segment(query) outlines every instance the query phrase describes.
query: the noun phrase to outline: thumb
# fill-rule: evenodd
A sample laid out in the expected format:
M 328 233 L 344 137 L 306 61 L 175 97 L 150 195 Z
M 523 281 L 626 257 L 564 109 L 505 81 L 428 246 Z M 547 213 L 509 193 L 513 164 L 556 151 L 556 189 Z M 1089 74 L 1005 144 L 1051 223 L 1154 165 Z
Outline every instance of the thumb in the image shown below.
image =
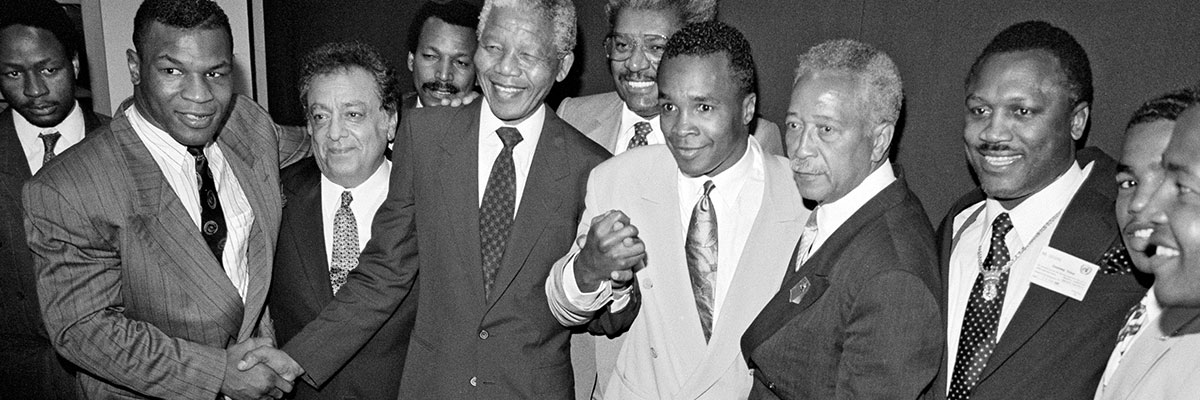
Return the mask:
M 238 362 L 237 367 L 238 371 L 245 371 L 263 362 L 267 361 L 265 357 L 259 355 L 259 351 L 257 349 L 249 352 L 244 355 L 243 359 Z

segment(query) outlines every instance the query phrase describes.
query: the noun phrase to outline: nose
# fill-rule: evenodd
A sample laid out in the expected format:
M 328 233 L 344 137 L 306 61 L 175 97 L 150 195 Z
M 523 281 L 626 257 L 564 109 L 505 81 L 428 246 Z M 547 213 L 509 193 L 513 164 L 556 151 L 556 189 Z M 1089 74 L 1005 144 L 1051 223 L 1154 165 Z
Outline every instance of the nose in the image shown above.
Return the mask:
M 181 93 L 181 97 L 189 101 L 197 103 L 202 103 L 211 101 L 214 97 L 209 83 L 202 74 L 190 74 L 184 79 L 183 88 Z
M 34 72 L 36 73 L 26 74 L 27 78 L 24 83 L 23 94 L 29 98 L 35 98 L 43 96 L 48 93 L 48 89 L 45 83 L 45 78 L 40 73 Z
M 1170 200 L 1174 195 L 1174 191 L 1177 190 L 1169 179 L 1163 179 L 1158 186 L 1149 197 L 1149 198 L 1138 212 L 1151 221 L 1154 225 L 1165 225 L 1169 219 L 1166 213 Z
M 640 45 L 634 50 L 632 55 L 625 62 L 627 70 L 634 72 L 645 70 L 650 67 L 650 61 L 644 52 L 646 51 L 644 45 Z
M 795 129 L 797 133 L 794 135 L 789 134 L 788 139 L 793 147 L 790 152 L 790 158 L 799 159 L 805 159 L 815 155 L 815 129 L 807 129 L 800 127 Z
M 350 131 L 345 119 L 340 115 L 334 114 L 331 118 L 327 134 L 329 139 L 336 142 L 350 135 Z
M 1005 142 L 1011 140 L 1013 136 L 1011 130 L 1012 128 L 1002 121 L 998 120 L 998 116 L 994 115 L 983 121 L 979 133 L 979 137 L 983 142 L 994 143 Z
M 443 58 L 442 62 L 439 63 L 438 67 L 435 72 L 435 78 L 439 81 L 447 82 L 453 80 L 452 60 L 448 58 Z
M 495 68 L 498 73 L 505 76 L 516 76 L 520 75 L 520 71 L 518 55 L 515 51 L 509 51 L 502 55 L 502 56 Z
M 680 137 L 697 134 L 695 126 L 691 121 L 691 113 L 686 109 L 682 108 L 677 111 L 670 113 L 664 113 L 660 115 L 660 122 L 663 132 L 675 137 Z
M 1150 174 L 1143 182 L 1139 182 L 1136 188 L 1128 206 L 1128 213 L 1136 217 L 1140 217 L 1143 215 L 1150 202 L 1161 185 L 1163 180 L 1161 173 L 1156 174 Z

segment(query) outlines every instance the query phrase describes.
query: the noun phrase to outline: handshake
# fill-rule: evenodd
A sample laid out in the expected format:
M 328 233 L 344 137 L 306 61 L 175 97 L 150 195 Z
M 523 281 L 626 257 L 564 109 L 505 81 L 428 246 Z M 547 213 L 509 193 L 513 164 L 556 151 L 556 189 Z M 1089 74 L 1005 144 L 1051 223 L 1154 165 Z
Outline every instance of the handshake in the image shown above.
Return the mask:
M 237 400 L 280 398 L 286 393 L 292 390 L 294 380 L 305 373 L 303 368 L 284 352 L 274 347 L 274 341 L 269 338 L 252 338 L 230 346 L 226 351 L 226 362 L 221 392 L 224 395 Z
M 611 280 L 614 289 L 628 285 L 634 277 L 634 273 L 645 266 L 645 245 L 638 237 L 638 228 L 630 223 L 629 217 L 619 210 L 611 210 L 593 218 L 587 234 L 577 238 L 577 243 L 581 249 L 573 264 L 576 283 L 582 292 L 594 292 L 604 280 Z

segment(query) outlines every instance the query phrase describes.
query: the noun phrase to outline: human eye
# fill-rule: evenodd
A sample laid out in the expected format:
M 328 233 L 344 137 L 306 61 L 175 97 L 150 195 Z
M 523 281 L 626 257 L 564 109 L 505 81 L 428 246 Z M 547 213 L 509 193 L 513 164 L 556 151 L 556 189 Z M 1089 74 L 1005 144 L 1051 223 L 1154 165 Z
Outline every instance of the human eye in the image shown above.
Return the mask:
M 1132 176 L 1128 174 L 1124 173 L 1118 173 L 1116 177 L 1117 184 L 1120 190 L 1128 190 L 1136 188 L 1138 184 L 1137 180 Z
M 1031 109 L 1024 107 L 1014 107 L 1012 111 L 1013 114 L 1018 116 L 1025 117 L 1029 116 L 1034 113 Z
M 698 105 L 697 106 L 697 110 L 701 112 L 709 112 L 713 110 L 714 108 L 713 106 L 706 104 L 700 104 Z
M 348 111 L 347 113 L 346 111 L 346 116 L 351 119 L 356 119 L 354 120 L 360 119 L 365 116 L 365 113 L 358 111 Z
M 327 113 L 323 112 L 311 112 L 308 119 L 315 125 L 319 125 L 327 121 L 328 121 L 329 117 Z
M 160 69 L 160 71 L 168 75 L 181 75 L 184 73 L 180 69 L 172 67 L 168 67 Z
M 677 107 L 672 103 L 665 103 L 661 104 L 662 111 L 667 113 L 671 113 L 677 110 Z
M 465 68 L 470 68 L 472 64 L 468 61 L 463 59 L 459 59 L 454 61 L 454 65 L 460 68 L 467 69 Z
M 14 79 L 20 76 L 22 72 L 18 71 L 5 71 L 2 75 L 8 78 L 14 78 Z
M 46 67 L 48 68 L 44 68 L 40 71 L 43 75 L 50 76 L 55 74 L 61 70 L 61 68 L 57 67 Z
M 208 78 L 218 79 L 226 77 L 228 74 L 227 72 L 219 71 L 212 71 L 205 74 Z
M 967 110 L 969 116 L 982 117 L 990 114 L 990 109 L 986 107 L 982 106 L 969 106 Z
M 790 122 L 790 121 L 785 123 L 785 129 L 788 130 L 797 130 L 801 129 L 800 123 L 796 122 Z

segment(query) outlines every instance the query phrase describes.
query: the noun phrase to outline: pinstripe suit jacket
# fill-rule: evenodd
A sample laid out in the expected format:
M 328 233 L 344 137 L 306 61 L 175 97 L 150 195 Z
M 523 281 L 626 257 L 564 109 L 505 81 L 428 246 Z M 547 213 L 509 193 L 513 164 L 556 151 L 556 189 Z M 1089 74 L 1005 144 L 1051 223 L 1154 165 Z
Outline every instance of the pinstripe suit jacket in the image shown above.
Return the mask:
M 249 288 L 244 302 L 206 245 L 184 207 L 124 114 L 59 156 L 60 160 L 46 167 L 25 186 L 26 230 L 37 272 L 38 290 L 43 316 L 53 344 L 60 354 L 80 367 L 79 384 L 87 398 L 217 398 L 224 377 L 225 347 L 253 336 L 273 336 L 263 307 L 271 277 L 272 258 L 280 219 L 281 199 L 279 188 L 278 129 L 272 125 L 269 116 L 249 98 L 237 96 L 230 117 L 216 139 L 251 206 L 255 218 L 248 237 Z

